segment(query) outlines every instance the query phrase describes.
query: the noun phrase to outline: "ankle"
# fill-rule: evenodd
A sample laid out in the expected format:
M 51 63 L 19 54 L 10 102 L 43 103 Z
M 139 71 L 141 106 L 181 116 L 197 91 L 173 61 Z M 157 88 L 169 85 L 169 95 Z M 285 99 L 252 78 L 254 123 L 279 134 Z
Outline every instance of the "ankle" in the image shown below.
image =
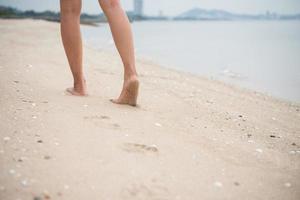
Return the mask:
M 128 80 L 137 79 L 138 76 L 136 72 L 135 71 L 133 72 L 125 72 L 124 75 L 124 80 Z
M 136 69 L 134 64 L 124 64 L 124 80 L 132 79 L 133 78 L 137 79 L 138 76 L 137 73 Z
M 77 79 L 75 80 L 74 78 L 74 88 L 84 88 L 86 85 L 86 81 L 83 77 L 83 79 Z
M 133 75 L 128 75 L 124 76 L 124 82 L 138 81 L 136 80 L 138 80 L 138 76 L 135 74 L 131 74 Z

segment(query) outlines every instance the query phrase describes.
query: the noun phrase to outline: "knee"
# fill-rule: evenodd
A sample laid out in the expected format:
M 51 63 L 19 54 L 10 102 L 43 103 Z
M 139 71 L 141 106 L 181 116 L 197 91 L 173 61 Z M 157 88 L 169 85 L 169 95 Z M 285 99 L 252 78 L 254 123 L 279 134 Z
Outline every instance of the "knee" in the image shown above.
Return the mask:
M 120 0 L 99 0 L 101 7 L 102 8 L 104 12 L 108 10 L 119 8 L 121 7 Z
M 60 9 L 61 15 L 62 17 L 66 17 L 71 16 L 76 17 L 80 17 L 81 11 L 81 3 L 77 1 L 69 0 L 61 0 L 61 11 Z

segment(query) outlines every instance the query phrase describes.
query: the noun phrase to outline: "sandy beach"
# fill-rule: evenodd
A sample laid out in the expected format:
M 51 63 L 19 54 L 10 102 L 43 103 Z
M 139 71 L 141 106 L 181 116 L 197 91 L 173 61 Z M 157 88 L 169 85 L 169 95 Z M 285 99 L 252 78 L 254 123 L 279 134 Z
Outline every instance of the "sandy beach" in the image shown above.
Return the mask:
M 76 200 L 90 199 L 111 200 L 229 200 L 237 199 L 252 200 L 300 200 L 300 103 L 286 102 L 257 92 L 242 89 L 203 77 L 164 68 L 148 61 L 138 59 L 137 63 L 141 84 L 138 108 L 113 104 L 108 100 L 118 95 L 122 85 L 122 65 L 118 56 L 102 51 L 97 51 L 87 46 L 84 47 L 84 64 L 90 97 L 75 97 L 64 94 L 64 90 L 71 85 L 72 79 L 61 41 L 58 23 L 28 20 L 0 20 L 0 200 L 30 200 L 53 199 Z

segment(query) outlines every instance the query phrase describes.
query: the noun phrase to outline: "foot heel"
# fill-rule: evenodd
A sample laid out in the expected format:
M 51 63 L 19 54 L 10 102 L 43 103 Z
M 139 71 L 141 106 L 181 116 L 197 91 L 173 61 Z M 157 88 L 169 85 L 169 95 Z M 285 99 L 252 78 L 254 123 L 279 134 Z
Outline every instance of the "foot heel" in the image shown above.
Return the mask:
M 132 106 L 136 106 L 137 105 L 137 101 L 139 86 L 139 81 L 137 80 L 133 81 L 132 81 L 127 89 L 128 95 L 130 96 L 128 104 Z

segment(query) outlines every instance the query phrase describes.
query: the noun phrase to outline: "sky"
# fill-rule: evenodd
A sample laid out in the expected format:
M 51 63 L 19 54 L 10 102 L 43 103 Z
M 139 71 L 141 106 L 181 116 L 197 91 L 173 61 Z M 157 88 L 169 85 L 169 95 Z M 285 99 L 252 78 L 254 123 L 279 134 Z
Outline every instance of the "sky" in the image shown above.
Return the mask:
M 185 11 L 192 8 L 197 7 L 207 9 L 221 9 L 233 12 L 251 14 L 264 13 L 268 10 L 277 12 L 283 14 L 291 14 L 300 13 L 300 0 L 144 0 L 145 4 L 144 8 L 145 14 L 150 15 L 157 15 L 161 10 L 164 15 L 173 16 L 180 14 Z M 22 10 L 34 10 L 41 11 L 48 10 L 59 11 L 59 0 L 0 0 L 0 5 L 10 6 L 15 7 Z M 94 14 L 101 12 L 101 11 L 98 5 L 98 0 L 82 0 L 83 4 L 83 12 Z M 124 9 L 128 10 L 132 10 L 133 4 L 133 0 L 121 0 Z

